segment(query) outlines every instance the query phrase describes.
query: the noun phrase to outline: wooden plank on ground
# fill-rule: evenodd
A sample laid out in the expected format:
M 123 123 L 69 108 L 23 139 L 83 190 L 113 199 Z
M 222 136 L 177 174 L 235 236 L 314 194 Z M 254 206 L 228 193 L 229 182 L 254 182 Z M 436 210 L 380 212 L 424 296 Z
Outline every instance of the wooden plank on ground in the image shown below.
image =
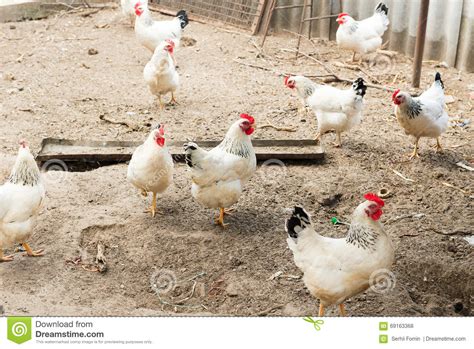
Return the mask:
M 36 158 L 37 161 L 43 164 L 49 161 L 62 161 L 66 163 L 71 162 L 119 163 L 129 161 L 134 150 L 142 142 L 124 141 L 88 141 L 47 138 L 42 141 L 41 148 Z M 285 161 L 309 161 L 320 160 L 324 158 L 324 150 L 312 140 L 270 140 L 256 139 L 252 141 L 258 161 L 264 161 L 274 159 Z M 184 152 L 183 147 L 184 141 L 171 141 L 167 144 L 175 161 L 184 162 Z M 221 141 L 195 141 L 197 144 L 205 149 L 209 149 L 218 145 Z

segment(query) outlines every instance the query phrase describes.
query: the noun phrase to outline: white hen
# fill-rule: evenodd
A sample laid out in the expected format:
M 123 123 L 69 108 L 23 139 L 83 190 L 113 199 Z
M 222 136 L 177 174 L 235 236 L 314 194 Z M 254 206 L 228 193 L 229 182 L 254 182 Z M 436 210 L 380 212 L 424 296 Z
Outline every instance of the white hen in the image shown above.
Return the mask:
M 341 133 L 349 130 L 361 122 L 363 110 L 363 98 L 367 88 L 362 78 L 357 78 L 349 89 L 342 90 L 328 85 L 320 85 L 316 88 L 311 96 L 307 98 L 307 102 L 314 112 L 318 121 L 318 133 L 315 140 L 322 140 L 323 135 L 330 130 L 336 131 L 337 142 L 334 144 L 338 147 L 342 146 L 341 139 Z
M 147 4 L 139 1 L 134 5 L 135 13 L 137 17 L 135 21 L 135 31 L 138 41 L 144 46 L 152 52 L 154 52 L 156 48 L 159 44 L 167 39 L 172 39 L 178 48 L 180 40 L 181 39 L 182 31 L 188 23 L 188 18 L 186 13 L 184 10 L 180 10 L 172 20 L 160 21 L 154 21 L 152 18 Z
M 154 218 L 156 211 L 157 194 L 162 193 L 169 187 L 173 180 L 174 163 L 171 155 L 165 143 L 164 125 L 157 125 L 150 133 L 145 142 L 136 149 L 133 154 L 128 167 L 127 176 L 127 180 L 140 190 L 143 196 L 147 196 L 148 192 L 152 192 L 153 196 L 151 206 L 148 210 Z
M 132 26 L 133 28 L 134 24 L 136 15 L 135 13 L 135 9 L 134 7 L 137 1 L 138 0 L 121 0 L 121 7 L 122 13 L 125 17 L 129 19 Z M 144 4 L 148 4 L 148 0 L 142 0 Z
M 381 47 L 382 43 L 382 36 L 387 29 L 389 24 L 388 13 L 388 7 L 381 2 L 375 7 L 373 16 L 360 21 L 356 21 L 346 13 L 342 13 L 337 17 L 337 21 L 340 25 L 336 33 L 336 39 L 338 46 L 344 49 L 350 50 L 354 52 L 352 59 L 353 62 L 356 53 L 363 54 L 369 53 L 374 51 Z
M 378 220 L 382 214 L 383 201 L 374 194 L 369 193 L 364 196 L 367 200 L 362 203 L 355 209 L 347 236 L 339 239 L 324 237 L 315 231 L 310 216 L 302 207 L 296 206 L 291 216 L 286 222 L 285 228 L 289 236 L 287 240 L 288 245 L 293 253 L 296 266 L 304 272 L 303 280 L 312 295 L 320 300 L 319 316 L 323 316 L 325 307 L 332 305 L 339 305 L 341 314 L 345 316 L 344 301 L 364 291 L 370 286 L 374 284 L 374 276 L 379 273 L 383 275 L 392 264 L 394 259 L 394 250 L 390 238 L 386 233 Z
M 399 123 L 404 129 L 406 134 L 415 137 L 415 146 L 410 158 L 418 157 L 418 142 L 421 137 L 437 138 L 437 142 L 436 147 L 437 151 L 442 150 L 439 140 L 440 135 L 445 132 L 448 126 L 449 117 L 445 109 L 445 104 L 444 85 L 441 79 L 440 73 L 436 72 L 435 80 L 429 89 L 417 97 L 412 97 L 409 93 L 396 90 L 392 96 L 393 103 L 395 104 L 395 114 Z
M 209 208 L 216 208 L 220 210 L 219 216 L 216 220 L 216 224 L 225 227 L 224 219 L 225 209 L 237 203 L 242 192 L 243 186 L 256 170 L 256 156 L 251 141 L 250 135 L 254 132 L 255 124 L 254 118 L 246 114 L 241 114 L 241 118 L 232 124 L 225 136 L 224 140 L 216 147 L 208 152 L 192 142 L 184 144 L 186 163 L 190 169 L 192 177 L 192 187 L 191 191 L 194 198 L 202 205 Z
M 10 176 L 8 180 L 4 185 L 0 187 L 0 262 L 4 262 L 13 260 L 13 256 L 3 256 L 3 248 L 4 248 L 20 242 L 28 255 L 34 257 L 43 255 L 43 250 L 33 251 L 26 242 L 31 236 L 35 227 L 37 218 L 40 208 L 45 196 L 45 190 L 42 183 L 39 169 L 25 141 L 21 141 L 17 158 Z
M 176 99 L 174 94 L 179 85 L 179 75 L 175 67 L 172 57 L 175 44 L 170 38 L 158 45 L 152 57 L 145 67 L 143 73 L 145 81 L 146 82 L 151 93 L 159 97 L 158 98 L 161 110 L 165 107 L 161 96 L 168 93 L 171 93 L 171 99 L 170 103 L 177 103 Z
M 302 112 L 303 110 L 307 110 L 308 105 L 307 100 L 314 92 L 320 85 L 317 84 L 308 78 L 301 76 L 286 76 L 284 80 L 285 86 L 291 89 L 296 89 L 297 94 L 301 101 L 302 107 L 303 108 L 299 108 L 299 112 Z

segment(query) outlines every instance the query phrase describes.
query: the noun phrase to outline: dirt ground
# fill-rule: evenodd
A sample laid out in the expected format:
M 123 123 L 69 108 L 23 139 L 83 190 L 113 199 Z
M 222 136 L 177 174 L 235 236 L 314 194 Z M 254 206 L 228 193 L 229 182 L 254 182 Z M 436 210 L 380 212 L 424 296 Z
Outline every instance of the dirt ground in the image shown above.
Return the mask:
M 327 236 L 343 237 L 348 228 L 330 224 L 332 216 L 347 221 L 366 192 L 388 188 L 393 194 L 386 200 L 385 213 L 381 219 L 396 245 L 395 285 L 382 294 L 370 290 L 347 302 L 349 316 L 465 316 L 474 314 L 474 253 L 464 237 L 474 234 L 472 173 L 455 165 L 459 160 L 473 167 L 473 127 L 451 127 L 441 139 L 445 149 L 440 155 L 430 148 L 434 140 L 421 140 L 421 158 L 406 162 L 412 144 L 394 118 L 390 92 L 372 88 L 367 91 L 363 124 L 343 137 L 343 149 L 332 147 L 332 135 L 325 136 L 326 156 L 321 164 L 288 164 L 284 167 L 260 167 L 248 184 L 225 231 L 212 224 L 215 212 L 200 207 L 190 195 L 190 180 L 184 164 L 176 164 L 175 183 L 159 199 L 160 214 L 153 219 L 143 211 L 147 203 L 126 180 L 126 163 L 85 172 L 49 172 L 44 174 L 48 197 L 30 245 L 47 250 L 45 257 L 30 259 L 17 253 L 13 262 L 0 264 L 0 311 L 7 315 L 168 315 L 173 314 L 302 316 L 317 313 L 318 302 L 309 295 L 287 247 L 284 221 L 293 205 L 299 202 L 311 212 L 319 232 Z M 15 158 L 19 138 L 26 138 L 36 153 L 44 137 L 99 140 L 144 140 L 152 123 L 165 122 L 171 140 L 220 139 L 241 111 L 253 114 L 258 122 L 298 127 L 295 133 L 258 128 L 255 139 L 313 138 L 317 129 L 314 116 L 297 114 L 298 100 L 284 85 L 278 71 L 318 75 L 327 74 L 315 61 L 304 57 L 295 62 L 293 53 L 279 50 L 295 48 L 295 37 L 281 35 L 269 37 L 263 53 L 258 51 L 247 34 L 191 21 L 184 34 L 196 40 L 194 45 L 180 48 L 176 53 L 182 84 L 177 96 L 180 103 L 161 112 L 143 80 L 142 71 L 151 54 L 136 42 L 133 30 L 119 17 L 117 9 L 108 9 L 83 18 L 84 12 L 56 15 L 45 20 L 0 24 L 0 100 L 0 178 L 5 181 Z M 435 70 L 440 70 L 448 94 L 456 99 L 448 107 L 451 118 L 472 119 L 473 101 L 468 98 L 474 83 L 474 76 L 451 68 L 435 68 L 435 62 L 426 62 L 423 67 L 422 88 L 431 84 Z M 411 59 L 399 54 L 392 59 L 376 57 L 364 70 L 381 83 L 409 90 Z M 332 66 L 338 74 L 351 80 L 363 73 L 334 66 L 351 58 L 351 53 L 338 51 L 333 42 L 303 40 L 303 51 Z M 107 273 L 92 272 L 67 261 L 81 256 L 84 267 L 93 264 L 99 240 L 106 246 Z M 152 284 L 162 288 L 168 275 L 177 286 L 169 293 L 156 293 Z M 110 124 L 100 120 L 100 116 L 131 123 L 132 127 Z M 392 219 L 410 213 L 424 213 L 422 218 Z M 392 168 L 411 180 L 407 181 L 393 172 Z M 237 62 L 264 67 L 268 70 L 247 66 Z M 99 52 L 93 56 L 87 52 L 92 48 Z M 328 315 L 337 315 L 333 308 Z

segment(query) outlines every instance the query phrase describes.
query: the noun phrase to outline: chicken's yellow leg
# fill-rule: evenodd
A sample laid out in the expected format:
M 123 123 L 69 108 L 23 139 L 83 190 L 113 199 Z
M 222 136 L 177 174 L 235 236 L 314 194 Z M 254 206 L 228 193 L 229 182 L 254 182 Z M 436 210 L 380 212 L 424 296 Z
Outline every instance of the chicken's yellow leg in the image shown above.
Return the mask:
M 219 225 L 223 227 L 227 226 L 229 224 L 224 223 L 225 208 L 221 208 L 219 209 L 220 211 L 219 216 L 215 221 L 216 225 Z
M 171 97 L 170 104 L 178 104 L 178 103 L 174 94 L 174 92 L 171 92 Z
M 342 303 L 338 305 L 340 306 L 339 307 L 340 313 L 342 316 L 346 316 L 346 314 L 345 307 L 343 303 Z
M 324 316 L 324 307 L 322 303 L 321 302 L 319 308 L 319 312 L 318 316 L 320 317 Z
M 159 95 L 158 98 L 159 100 L 160 110 L 163 110 L 164 108 L 165 107 L 163 102 L 162 101 L 161 95 Z
M 419 138 L 416 138 L 415 143 L 414 149 L 412 153 L 409 158 L 411 160 L 416 157 L 419 157 L 418 150 L 418 146 Z
M 43 251 L 44 251 L 43 249 L 35 251 L 33 251 L 29 245 L 25 242 L 26 243 L 22 243 L 23 248 L 26 250 L 26 255 L 28 255 L 30 257 L 39 257 L 44 255 Z
M 13 255 L 5 256 L 3 255 L 3 251 L 4 250 L 0 249 L 0 262 L 8 262 L 13 261 L 14 258 Z
M 151 212 L 152 217 L 155 217 L 156 211 L 157 194 L 153 192 L 152 204 L 148 210 L 145 212 Z
M 438 136 L 436 140 L 436 145 L 432 147 L 436 149 L 436 152 L 441 152 L 443 149 L 440 143 L 439 138 Z

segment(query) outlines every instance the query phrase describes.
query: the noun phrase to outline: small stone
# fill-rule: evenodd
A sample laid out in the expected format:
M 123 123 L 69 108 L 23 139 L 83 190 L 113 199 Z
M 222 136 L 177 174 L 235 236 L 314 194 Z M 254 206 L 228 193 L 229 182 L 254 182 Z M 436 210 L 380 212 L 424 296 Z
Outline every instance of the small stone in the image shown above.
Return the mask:
M 98 54 L 98 50 L 94 48 L 89 48 L 88 53 L 90 55 L 96 55 Z
M 16 28 L 16 26 L 12 24 L 9 26 L 10 31 L 11 30 L 17 29 Z
M 239 293 L 235 284 L 234 283 L 230 283 L 226 288 L 226 294 L 230 297 L 235 297 L 239 296 Z

